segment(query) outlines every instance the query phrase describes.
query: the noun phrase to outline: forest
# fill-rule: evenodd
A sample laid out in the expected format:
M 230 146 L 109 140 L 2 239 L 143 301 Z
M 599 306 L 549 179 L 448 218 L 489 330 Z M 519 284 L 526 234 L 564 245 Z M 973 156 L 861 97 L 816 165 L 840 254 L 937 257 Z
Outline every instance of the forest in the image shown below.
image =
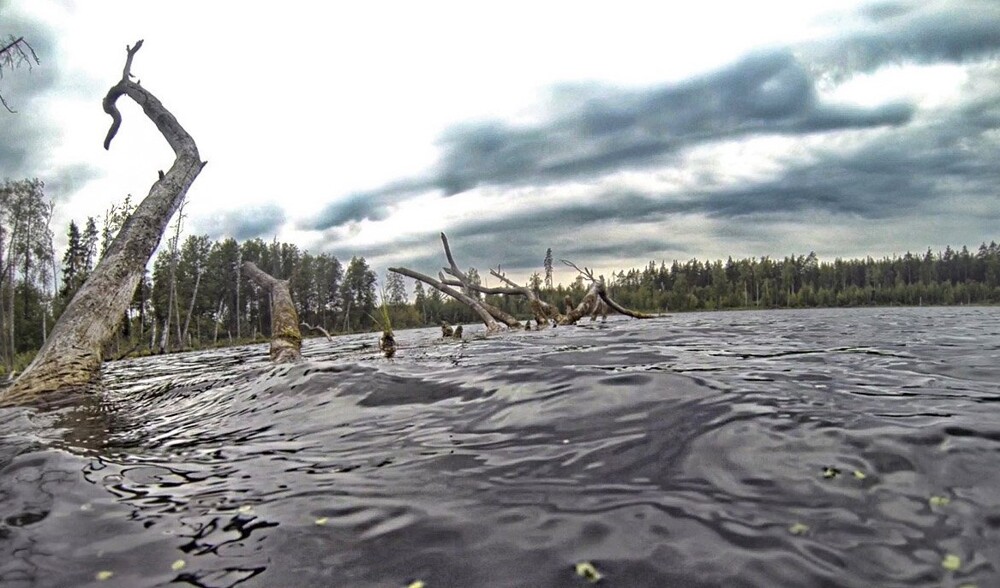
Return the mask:
M 182 205 L 157 255 L 135 293 L 116 340 L 107 349 L 106 357 L 114 358 L 133 353 L 158 353 L 263 340 L 270 335 L 269 296 L 242 274 L 242 263 L 249 260 L 278 279 L 287 279 L 302 322 L 333 334 L 374 330 L 383 299 L 395 328 L 478 321 L 470 308 L 416 282 L 411 291 L 401 275 L 389 272 L 381 279 L 362 256 L 343 261 L 328 253 L 313 254 L 289 243 L 252 239 L 241 241 L 183 234 L 184 213 Z M 721 260 L 651 261 L 646 267 L 613 271 L 607 284 L 615 299 L 625 306 L 654 313 L 700 310 L 911 305 L 1000 304 L 1000 246 L 992 242 L 971 250 L 967 247 L 871 258 L 822 261 L 813 253 L 776 258 L 766 257 Z M 0 184 L 0 375 L 22 369 L 45 340 L 53 324 L 98 262 L 134 207 L 131 195 L 102 214 L 59 228 L 51 227 L 55 207 L 39 179 L 7 180 Z M 578 302 L 586 290 L 582 276 L 568 285 L 553 284 L 553 252 L 548 249 L 526 284 L 550 304 L 561 305 L 567 296 Z M 492 304 L 518 317 L 531 315 L 522 297 L 488 296 Z M 55 229 L 64 233 L 67 245 L 61 256 L 55 252 Z M 466 270 L 471 282 L 482 280 L 476 267 Z

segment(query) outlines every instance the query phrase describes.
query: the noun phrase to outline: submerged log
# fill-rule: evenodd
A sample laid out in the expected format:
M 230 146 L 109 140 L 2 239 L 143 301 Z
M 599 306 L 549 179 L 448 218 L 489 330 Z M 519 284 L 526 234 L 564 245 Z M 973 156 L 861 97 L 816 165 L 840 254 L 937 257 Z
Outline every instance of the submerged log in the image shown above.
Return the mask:
M 243 269 L 249 279 L 269 292 L 271 303 L 271 339 L 270 356 L 272 361 L 276 363 L 288 363 L 298 361 L 301 357 L 301 349 L 302 337 L 299 328 L 298 315 L 291 297 L 287 280 L 280 280 L 260 270 L 251 260 L 243 263 Z
M 33 361 L 12 386 L 0 393 L 0 404 L 12 404 L 36 401 L 48 394 L 88 387 L 99 375 L 104 345 L 115 336 L 118 324 L 125 314 L 150 258 L 157 247 L 168 223 L 191 185 L 206 163 L 201 160 L 194 140 L 153 94 L 131 79 L 131 63 L 142 44 L 141 40 L 127 50 L 127 57 L 121 80 L 108 91 L 102 105 L 113 121 L 104 143 L 107 150 L 122 121 L 115 101 L 124 94 L 132 98 L 155 125 L 175 153 L 175 163 L 152 186 L 148 195 L 127 219 L 104 256 L 66 308 Z

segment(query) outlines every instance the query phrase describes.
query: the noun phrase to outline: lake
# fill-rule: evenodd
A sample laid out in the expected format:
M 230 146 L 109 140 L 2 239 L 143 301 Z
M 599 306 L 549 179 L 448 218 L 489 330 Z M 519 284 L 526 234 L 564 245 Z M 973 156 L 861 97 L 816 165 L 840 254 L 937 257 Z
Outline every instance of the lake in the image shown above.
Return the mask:
M 574 566 L 589 562 L 608 586 L 1000 587 L 1000 307 L 946 307 L 695 313 L 642 321 L 616 317 L 572 327 L 485 337 L 469 326 L 464 341 L 442 340 L 439 328 L 398 332 L 395 359 L 378 356 L 376 334 L 307 340 L 300 365 L 272 367 L 264 345 L 107 363 L 102 398 L 46 413 L 0 408 L 0 586 L 191 586 L 402 587 L 420 579 L 428 587 L 577 587 L 591 585 Z

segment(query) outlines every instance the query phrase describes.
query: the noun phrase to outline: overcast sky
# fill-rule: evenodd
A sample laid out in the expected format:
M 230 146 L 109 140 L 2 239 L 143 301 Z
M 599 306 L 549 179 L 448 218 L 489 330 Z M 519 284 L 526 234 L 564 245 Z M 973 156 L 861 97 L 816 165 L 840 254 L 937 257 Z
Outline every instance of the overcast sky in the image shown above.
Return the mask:
M 109 152 L 101 147 L 109 122 L 100 100 L 122 71 L 126 45 L 145 39 L 131 70 L 187 128 L 209 163 L 188 193 L 187 233 L 284 240 L 316 253 L 327 250 L 344 261 L 361 254 L 380 272 L 394 264 L 436 273 L 443 260 L 437 233 L 446 231 L 462 266 L 502 266 L 518 277 L 540 270 L 545 251 L 606 272 L 658 261 L 815 253 L 824 258 L 892 255 L 1000 239 L 1000 2 L 703 1 L 691 3 L 473 2 L 72 2 L 0 0 L 0 35 L 25 35 L 43 62 L 31 71 L 4 72 L 0 91 L 18 114 L 0 113 L 0 178 L 40 177 L 58 206 L 53 228 L 63 243 L 68 220 L 97 216 L 126 195 L 145 196 L 159 169 L 169 168 L 173 154 L 147 118 L 123 97 L 124 124 Z

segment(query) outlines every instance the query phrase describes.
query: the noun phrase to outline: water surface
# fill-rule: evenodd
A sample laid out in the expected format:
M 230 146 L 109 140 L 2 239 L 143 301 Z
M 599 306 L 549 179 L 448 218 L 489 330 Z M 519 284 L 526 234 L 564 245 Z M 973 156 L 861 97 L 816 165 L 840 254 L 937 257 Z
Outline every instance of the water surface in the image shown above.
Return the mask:
M 682 314 L 643 322 L 621 318 L 546 331 L 482 337 L 469 327 L 464 342 L 441 340 L 437 328 L 400 332 L 394 360 L 378 357 L 372 334 L 306 342 L 301 365 L 271 367 L 265 345 L 109 363 L 101 400 L 44 414 L 20 409 L 0 411 L 0 586 L 401 586 L 420 578 L 429 587 L 588 586 L 572 566 L 588 560 L 602 573 L 604 586 L 979 586 L 1000 586 L 1000 308 L 928 308 Z

